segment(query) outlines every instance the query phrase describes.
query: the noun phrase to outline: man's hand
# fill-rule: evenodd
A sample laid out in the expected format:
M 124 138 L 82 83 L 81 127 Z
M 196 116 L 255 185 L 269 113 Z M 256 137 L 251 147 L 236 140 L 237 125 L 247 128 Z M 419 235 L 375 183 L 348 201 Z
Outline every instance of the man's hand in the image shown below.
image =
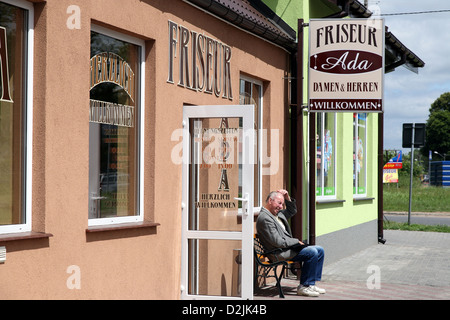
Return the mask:
M 290 201 L 291 201 L 291 199 L 287 190 L 281 189 L 276 191 L 281 194 L 282 194 L 285 200 Z

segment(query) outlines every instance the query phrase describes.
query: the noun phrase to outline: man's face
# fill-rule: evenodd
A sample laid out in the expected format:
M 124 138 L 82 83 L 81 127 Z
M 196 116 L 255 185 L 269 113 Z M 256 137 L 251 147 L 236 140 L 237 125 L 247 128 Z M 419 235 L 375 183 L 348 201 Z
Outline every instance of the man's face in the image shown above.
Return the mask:
M 283 209 L 284 203 L 284 197 L 280 194 L 278 194 L 272 199 L 269 198 L 268 203 L 268 209 L 272 214 L 277 215 L 279 211 Z

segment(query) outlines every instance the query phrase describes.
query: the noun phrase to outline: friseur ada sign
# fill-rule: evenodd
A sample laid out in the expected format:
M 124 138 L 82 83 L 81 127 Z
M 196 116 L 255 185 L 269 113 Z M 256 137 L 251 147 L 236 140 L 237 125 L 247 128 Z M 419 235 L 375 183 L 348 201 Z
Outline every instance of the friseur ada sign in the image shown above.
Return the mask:
M 384 19 L 310 19 L 309 27 L 309 110 L 313 112 L 383 112 L 384 50 Z

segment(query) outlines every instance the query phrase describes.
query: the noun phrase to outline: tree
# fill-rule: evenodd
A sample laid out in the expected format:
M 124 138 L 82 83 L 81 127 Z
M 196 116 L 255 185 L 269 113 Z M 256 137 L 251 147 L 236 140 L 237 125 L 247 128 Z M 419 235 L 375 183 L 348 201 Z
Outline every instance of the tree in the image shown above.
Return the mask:
M 409 178 L 410 176 L 411 164 L 411 152 L 406 153 L 408 154 L 403 153 L 402 165 L 402 169 L 399 169 L 399 178 L 404 176 L 404 178 Z M 415 152 L 414 161 L 413 176 L 418 177 L 422 174 L 427 171 L 424 167 L 424 163 L 423 158 L 420 157 L 420 154 L 416 153 Z
M 421 150 L 422 154 L 427 157 L 429 150 L 438 152 L 442 154 L 450 154 L 450 92 L 446 92 L 433 102 L 429 110 L 430 114 L 426 124 L 426 141 L 425 145 Z

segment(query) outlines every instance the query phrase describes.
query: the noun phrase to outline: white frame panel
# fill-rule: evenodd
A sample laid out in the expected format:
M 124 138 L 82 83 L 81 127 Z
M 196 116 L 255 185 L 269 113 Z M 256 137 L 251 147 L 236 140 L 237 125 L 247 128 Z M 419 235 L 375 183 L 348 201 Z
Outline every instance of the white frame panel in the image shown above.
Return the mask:
M 32 231 L 32 165 L 33 127 L 33 77 L 34 37 L 34 7 L 32 3 L 21 0 L 1 0 L 1 2 L 21 8 L 28 11 L 27 18 L 28 17 L 26 35 L 27 33 L 26 48 L 26 86 L 25 99 L 24 99 L 26 106 L 26 129 L 25 170 L 25 224 L 20 224 L 8 225 L 0 226 L 0 234 L 8 233 L 27 232 Z
M 108 218 L 88 219 L 88 226 L 96 226 L 137 222 L 142 222 L 144 218 L 144 204 L 143 206 L 144 198 L 144 148 L 145 108 L 145 41 L 107 28 L 93 24 L 91 26 L 91 31 L 99 33 L 124 41 L 131 43 L 140 47 L 140 68 L 139 91 L 139 121 L 138 144 L 139 149 L 138 154 L 138 193 L 139 198 L 137 211 L 135 216 L 117 217 Z
M 263 90 L 264 92 L 263 82 L 242 74 L 241 73 L 240 79 L 257 85 L 261 87 L 260 97 L 261 105 L 258 111 L 259 118 L 254 120 L 258 121 L 259 132 L 258 133 L 258 154 L 255 156 L 257 160 L 256 163 L 259 163 L 258 172 L 258 182 L 259 180 L 258 188 L 260 204 L 253 208 L 257 212 L 263 204 L 262 186 L 263 176 L 262 174 L 263 170 L 263 162 L 262 164 L 263 159 L 262 154 L 263 156 L 263 121 L 264 97 Z M 265 151 L 268 152 L 268 150 Z
M 187 293 L 188 283 L 188 240 L 193 239 L 232 240 L 242 240 L 242 250 L 241 299 L 253 299 L 253 235 L 254 231 L 253 198 L 253 177 L 254 153 L 253 142 L 249 145 L 248 141 L 254 141 L 254 105 L 226 105 L 224 106 L 183 106 L 183 151 L 182 174 L 182 199 L 181 212 L 182 216 L 181 245 L 181 285 L 180 287 L 182 299 L 215 299 L 234 300 L 238 297 L 213 296 L 201 295 L 191 295 Z M 218 231 L 190 231 L 188 227 L 189 193 L 189 175 L 190 141 L 189 118 L 221 118 L 223 117 L 227 118 L 236 117 L 243 117 L 243 145 L 242 149 L 243 153 L 242 174 L 242 194 L 247 196 L 247 214 L 242 214 L 242 232 Z
M 317 200 L 327 200 L 336 199 L 338 191 L 337 188 L 337 167 L 338 169 L 337 162 L 337 113 L 331 112 L 316 112 L 316 121 L 319 114 L 322 118 L 320 133 L 322 143 L 321 158 L 321 178 L 322 194 L 325 188 L 324 185 L 324 179 L 325 181 L 324 174 L 323 166 L 324 154 L 324 140 L 325 118 L 328 115 L 334 115 L 334 129 L 333 138 L 334 140 L 333 145 L 334 149 L 333 153 L 334 171 L 334 183 L 335 195 L 323 195 L 316 196 Z M 316 131 L 320 128 L 316 127 Z M 317 172 L 316 174 L 316 180 L 317 178 Z M 317 189 L 317 184 L 316 187 Z
M 362 194 L 358 194 L 359 182 L 359 174 L 357 172 L 356 168 L 354 168 L 354 173 L 356 193 L 353 193 L 353 198 L 362 198 L 367 197 L 367 189 L 368 185 L 367 180 L 367 172 L 368 174 L 367 167 L 368 163 L 367 159 L 368 151 L 368 138 L 367 140 L 368 121 L 370 113 L 357 113 L 356 123 L 353 123 L 353 137 L 359 137 L 358 130 L 361 127 L 358 122 L 358 118 L 359 114 L 365 114 L 364 139 L 366 145 L 363 151 L 363 155 L 364 159 L 363 164 L 364 168 L 365 184 L 364 189 L 365 187 L 365 192 Z M 355 151 L 353 149 L 355 155 L 357 154 L 358 148 L 357 146 Z M 358 142 L 354 141 L 359 145 L 359 140 Z M 352 147 L 355 148 L 355 143 Z

